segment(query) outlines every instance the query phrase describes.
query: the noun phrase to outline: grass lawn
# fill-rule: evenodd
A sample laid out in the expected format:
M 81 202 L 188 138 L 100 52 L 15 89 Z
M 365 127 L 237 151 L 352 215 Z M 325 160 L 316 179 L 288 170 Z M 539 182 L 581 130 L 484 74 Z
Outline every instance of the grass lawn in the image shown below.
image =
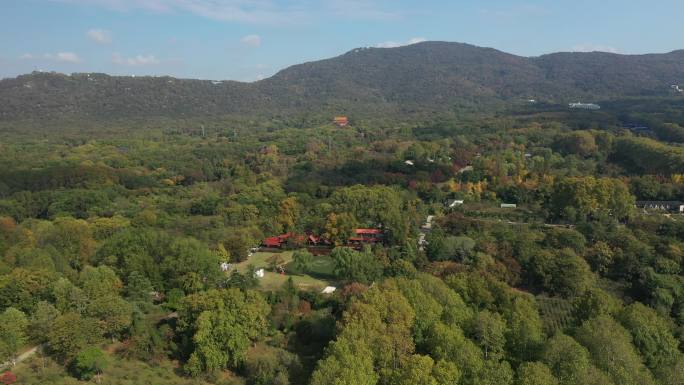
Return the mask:
M 334 263 L 332 259 L 328 256 L 315 256 L 312 265 L 311 270 L 309 274 L 303 274 L 295 270 L 292 261 L 293 251 L 284 251 L 279 253 L 269 252 L 259 252 L 255 253 L 248 259 L 236 265 L 237 270 L 242 273 L 246 272 L 250 264 L 257 268 L 265 268 L 265 276 L 259 280 L 260 286 L 263 290 L 278 290 L 291 276 L 296 287 L 303 290 L 315 290 L 319 291 L 330 284 Z M 286 273 L 283 275 L 270 271 L 268 260 L 274 255 L 278 255 L 284 263 Z

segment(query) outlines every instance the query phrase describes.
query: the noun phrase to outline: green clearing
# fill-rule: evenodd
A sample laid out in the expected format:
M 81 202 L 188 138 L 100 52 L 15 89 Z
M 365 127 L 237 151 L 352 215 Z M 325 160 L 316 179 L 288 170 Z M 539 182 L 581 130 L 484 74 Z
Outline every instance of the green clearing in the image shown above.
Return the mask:
M 307 274 L 297 271 L 293 265 L 293 251 L 284 251 L 282 252 L 259 252 L 255 253 L 248 259 L 236 265 L 237 270 L 242 273 L 246 272 L 249 265 L 253 265 L 256 269 L 265 268 L 265 276 L 259 280 L 261 289 L 268 291 L 279 289 L 291 277 L 296 287 L 303 290 L 321 290 L 331 283 L 334 261 L 328 256 L 315 256 L 312 264 L 311 271 Z M 281 274 L 270 271 L 269 260 L 274 255 L 278 255 L 284 263 L 286 274 Z
M 553 335 L 556 331 L 562 331 L 572 323 L 572 306 L 569 300 L 553 297 L 538 296 L 536 299 L 543 324 L 545 332 L 549 335 Z

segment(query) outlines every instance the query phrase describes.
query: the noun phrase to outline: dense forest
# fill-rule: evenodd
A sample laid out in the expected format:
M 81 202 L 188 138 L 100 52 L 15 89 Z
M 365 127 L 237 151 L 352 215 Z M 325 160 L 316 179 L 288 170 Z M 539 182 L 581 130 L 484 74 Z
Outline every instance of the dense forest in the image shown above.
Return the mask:
M 614 385 L 684 385 L 684 219 L 677 206 L 652 210 L 636 201 L 684 202 L 684 120 L 681 97 L 616 99 L 597 111 L 576 111 L 552 104 L 510 105 L 488 115 L 476 110 L 458 115 L 401 120 L 380 116 L 374 119 L 349 117 L 350 125 L 338 128 L 325 113 L 276 118 L 201 117 L 55 122 L 3 120 L 0 136 L 0 363 L 5 367 L 0 382 L 28 384 L 245 384 Z M 385 234 L 381 241 L 348 247 L 357 228 L 369 228 Z M 262 247 L 264 238 L 293 233 L 279 249 Z M 313 248 L 302 236 L 327 240 Z

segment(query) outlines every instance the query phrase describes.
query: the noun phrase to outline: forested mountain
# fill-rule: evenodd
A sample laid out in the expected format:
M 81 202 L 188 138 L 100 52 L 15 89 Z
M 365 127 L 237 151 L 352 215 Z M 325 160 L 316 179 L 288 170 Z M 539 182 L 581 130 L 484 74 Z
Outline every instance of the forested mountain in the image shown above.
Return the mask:
M 646 55 L 622 55 L 606 53 L 560 53 L 531 58 L 513 55 L 492 49 L 457 43 L 426 42 L 398 48 L 359 48 L 335 58 L 292 66 L 267 79 L 252 83 L 176 79 L 169 77 L 115 77 L 102 74 L 78 74 L 34 73 L 0 81 L 0 119 L 84 116 L 92 118 L 110 118 L 140 116 L 270 115 L 313 112 L 352 112 L 360 114 L 381 111 L 409 114 L 415 111 L 447 111 L 457 107 L 494 106 L 530 98 L 552 102 L 589 101 L 637 96 L 665 95 L 672 91 L 669 86 L 684 80 L 684 51 Z

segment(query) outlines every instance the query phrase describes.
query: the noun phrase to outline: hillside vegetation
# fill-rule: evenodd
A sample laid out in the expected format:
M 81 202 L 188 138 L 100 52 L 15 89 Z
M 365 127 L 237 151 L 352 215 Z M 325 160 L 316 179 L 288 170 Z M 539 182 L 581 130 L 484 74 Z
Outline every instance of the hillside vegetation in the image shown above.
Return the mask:
M 671 92 L 670 85 L 684 80 L 684 51 L 649 55 L 623 55 L 604 53 L 561 53 L 532 58 L 517 56 L 492 49 L 457 43 L 427 42 L 398 48 L 359 48 L 335 58 L 292 66 L 267 79 L 255 83 L 221 82 L 154 77 L 117 77 L 100 74 L 78 74 L 34 73 L 0 81 L 0 120 L 86 116 L 90 118 L 109 119 L 119 117 L 154 117 L 163 116 L 184 117 L 233 115 L 270 116 L 318 112 L 368 114 L 380 112 L 405 115 L 500 106 L 504 103 L 517 102 L 533 99 L 557 103 L 581 100 L 590 101 L 637 96 L 662 96 Z

